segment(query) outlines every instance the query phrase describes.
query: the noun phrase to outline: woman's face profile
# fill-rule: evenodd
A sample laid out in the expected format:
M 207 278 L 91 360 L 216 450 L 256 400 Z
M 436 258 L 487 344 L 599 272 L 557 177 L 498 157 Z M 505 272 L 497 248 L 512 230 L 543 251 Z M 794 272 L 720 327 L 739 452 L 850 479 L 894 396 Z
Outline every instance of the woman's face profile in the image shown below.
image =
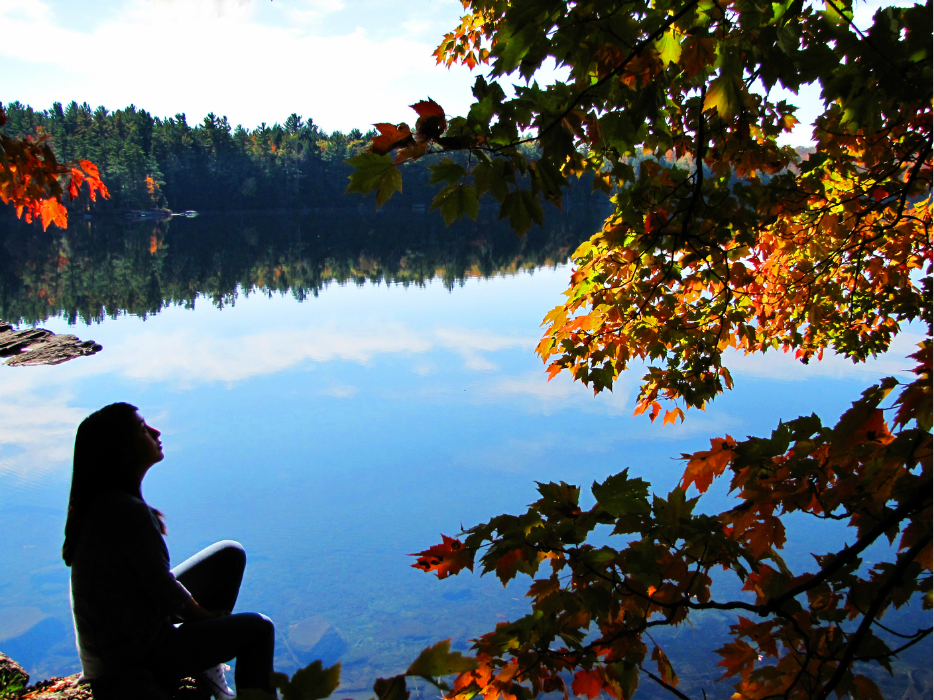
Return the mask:
M 148 425 L 141 415 L 137 411 L 136 416 L 138 423 L 138 434 L 136 440 L 137 453 L 139 460 L 140 467 L 147 469 L 164 458 L 161 443 L 159 439 L 160 431 Z

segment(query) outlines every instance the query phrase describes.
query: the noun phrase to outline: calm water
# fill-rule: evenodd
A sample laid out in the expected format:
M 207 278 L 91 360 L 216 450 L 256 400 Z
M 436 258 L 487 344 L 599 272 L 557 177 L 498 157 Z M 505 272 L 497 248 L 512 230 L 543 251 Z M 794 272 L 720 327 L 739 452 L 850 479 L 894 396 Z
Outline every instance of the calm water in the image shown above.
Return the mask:
M 148 474 L 143 494 L 167 515 L 173 564 L 218 539 L 237 539 L 249 553 L 239 609 L 265 611 L 278 626 L 276 667 L 290 672 L 316 658 L 344 663 L 340 697 L 366 697 L 375 677 L 401 672 L 424 646 L 449 636 L 463 650 L 471 638 L 525 612 L 523 582 L 504 590 L 495 579 L 466 574 L 440 582 L 411 567 L 410 554 L 502 512 L 515 512 L 536 499 L 533 481 L 562 480 L 586 486 L 626 467 L 666 494 L 682 474 L 678 454 L 703 448 L 711 436 L 765 434 L 780 420 L 815 411 L 830 421 L 877 378 L 902 372 L 913 339 L 906 332 L 892 353 L 859 368 L 835 357 L 804 367 L 781 355 L 738 359 L 731 365 L 737 388 L 679 426 L 664 427 L 631 417 L 638 369 L 601 397 L 561 376 L 549 383 L 533 350 L 543 315 L 558 303 L 569 279 L 566 255 L 593 226 L 585 219 L 561 219 L 522 242 L 488 222 L 446 232 L 426 215 L 340 215 L 313 213 L 300 217 L 242 216 L 132 225 L 81 222 L 65 236 L 6 230 L 1 315 L 95 340 L 105 347 L 100 354 L 54 367 L 0 368 L 0 649 L 23 662 L 35 679 L 77 671 L 67 598 L 68 572 L 59 557 L 75 427 L 86 414 L 112 401 L 130 400 L 163 435 L 166 459 Z M 707 651 L 733 618 L 710 614 L 669 636 L 669 653 L 684 680 L 710 681 L 720 675 Z M 930 688 L 929 645 L 897 666 L 892 691 Z M 791 561 L 803 566 L 808 549 L 829 551 L 828 537 L 815 542 L 805 526 L 790 530 Z M 711 491 L 706 510 L 725 508 L 726 494 Z M 733 691 L 706 684 L 717 697 Z

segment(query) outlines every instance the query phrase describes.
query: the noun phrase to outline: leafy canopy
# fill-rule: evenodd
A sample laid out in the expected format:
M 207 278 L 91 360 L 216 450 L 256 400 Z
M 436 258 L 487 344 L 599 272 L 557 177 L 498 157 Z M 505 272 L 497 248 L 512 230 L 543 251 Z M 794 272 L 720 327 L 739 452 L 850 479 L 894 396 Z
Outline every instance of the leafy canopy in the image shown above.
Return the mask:
M 931 333 L 932 5 L 879 9 L 866 31 L 855 27 L 851 1 L 753 3 L 749 0 L 463 0 L 467 14 L 435 51 L 439 64 L 489 65 L 466 117 L 447 118 L 435 103 L 419 102 L 417 126 L 381 124 L 370 150 L 354 159 L 350 191 L 377 192 L 379 205 L 401 188 L 400 165 L 431 153 L 451 154 L 430 166 L 441 188 L 433 204 L 449 220 L 476 213 L 487 197 L 520 235 L 541 219 L 545 202 L 559 207 L 570 177 L 588 175 L 616 206 L 600 231 L 577 249 L 566 301 L 548 314 L 538 351 L 552 376 L 564 370 L 601 392 L 636 360 L 648 363 L 635 412 L 658 417 L 663 399 L 674 403 L 664 421 L 684 420 L 684 407 L 702 407 L 732 382 L 723 353 L 784 349 L 805 362 L 829 348 L 858 362 L 887 349 L 904 322 L 926 322 L 929 336 L 914 355 L 916 380 L 904 386 L 891 377 L 866 390 L 834 427 L 811 415 L 780 424 L 768 438 L 714 437 L 709 449 L 687 454 L 682 484 L 663 497 L 624 471 L 591 486 L 596 505 L 582 511 L 579 487 L 563 483 L 538 484 L 541 498 L 520 515 L 501 515 L 417 554 L 416 567 L 444 578 L 479 564 L 505 582 L 529 575 L 531 612 L 474 640 L 477 668 L 456 672 L 447 699 L 523 700 L 552 691 L 629 700 L 644 677 L 687 700 L 670 657 L 651 636 L 653 628 L 682 625 L 698 610 L 733 611 L 732 638 L 716 651 L 739 699 L 856 697 L 882 698 L 881 690 L 853 664 L 890 665 L 900 652 L 928 638 L 933 628 L 894 629 L 879 620 L 886 612 L 919 598 L 924 609 L 932 608 Z M 847 521 L 852 547 L 816 554 L 814 571 L 792 571 L 780 555 L 786 540 L 784 516 L 793 513 L 814 521 Z M 820 86 L 824 109 L 813 124 L 814 149 L 794 149 L 779 142 L 796 124 L 796 106 L 775 97 L 777 86 L 795 92 L 811 82 Z M 717 515 L 699 515 L 692 487 L 702 493 L 727 473 L 737 505 Z M 716 599 L 711 574 L 719 569 L 737 577 L 744 593 L 734 599 Z M 544 88 L 531 79 L 550 57 L 568 76 Z M 376 683 L 379 700 L 402 700 L 404 675 Z M 587 542 L 601 524 L 627 543 L 598 546 Z M 861 558 L 868 546 L 887 540 L 892 547 L 869 563 Z M 497 80 L 523 78 L 510 98 Z
M 662 398 L 676 402 L 666 418 L 683 417 L 683 407 L 701 407 L 732 382 L 722 354 L 731 347 L 748 353 L 781 347 L 805 362 L 828 347 L 858 362 L 887 348 L 902 322 L 930 318 L 930 202 L 932 134 L 931 5 L 878 10 L 867 32 L 855 28 L 851 2 L 805 3 L 795 0 L 759 4 L 746 0 L 602 0 L 580 3 L 551 0 L 475 0 L 464 4 L 469 13 L 435 52 L 440 63 L 490 64 L 488 78 L 477 78 L 468 115 L 447 120 L 432 101 L 414 105 L 420 116 L 414 132 L 405 124 L 382 124 L 370 151 L 350 160 L 357 168 L 350 191 L 377 191 L 379 204 L 401 188 L 398 165 L 428 153 L 456 151 L 462 155 L 431 166 L 445 186 L 433 202 L 448 220 L 478 212 L 478 200 L 490 196 L 520 235 L 541 218 L 545 201 L 559 206 L 569 177 L 590 174 L 616 206 L 601 231 L 578 249 L 567 301 L 545 316 L 546 334 L 537 349 L 553 375 L 565 369 L 600 392 L 634 361 L 649 362 L 636 409 L 657 416 Z M 797 123 L 793 104 L 775 98 L 778 86 L 794 91 L 817 82 L 826 108 L 814 123 L 815 150 L 806 154 L 778 142 Z M 511 99 L 495 79 L 517 75 L 529 81 L 548 57 L 570 73 L 553 85 L 519 84 Z M 537 158 L 521 147 L 532 140 L 538 147 Z

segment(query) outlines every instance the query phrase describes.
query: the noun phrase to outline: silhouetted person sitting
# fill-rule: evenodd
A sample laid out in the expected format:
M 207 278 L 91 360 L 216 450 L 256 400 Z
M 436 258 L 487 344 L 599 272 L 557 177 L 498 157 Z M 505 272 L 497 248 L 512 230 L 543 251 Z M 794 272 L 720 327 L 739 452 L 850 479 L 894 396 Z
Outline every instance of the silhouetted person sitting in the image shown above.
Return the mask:
M 171 570 L 163 536 L 166 532 L 162 513 L 148 505 L 141 496 L 141 482 L 151 466 L 163 459 L 159 431 L 148 426 L 132 404 L 115 403 L 92 414 L 81 423 L 76 434 L 72 480 L 62 557 L 71 568 L 72 606 L 83 675 L 90 680 L 96 699 L 158 697 L 182 678 L 201 675 L 210 684 L 217 699 L 232 697 L 224 676 L 224 662 L 236 658 L 236 688 L 262 690 L 276 697 L 271 684 L 275 629 L 268 617 L 255 613 L 230 614 L 238 595 L 245 564 L 244 548 L 232 540 L 216 543 Z

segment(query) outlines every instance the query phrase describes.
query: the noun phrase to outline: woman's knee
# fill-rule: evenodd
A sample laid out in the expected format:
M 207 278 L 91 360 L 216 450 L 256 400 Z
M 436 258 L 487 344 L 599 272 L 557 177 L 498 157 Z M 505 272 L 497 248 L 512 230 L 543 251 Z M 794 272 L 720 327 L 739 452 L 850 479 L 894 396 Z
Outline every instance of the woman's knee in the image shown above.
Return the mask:
M 241 544 L 232 540 L 226 540 L 218 542 L 215 546 L 218 548 L 218 554 L 230 562 L 232 566 L 238 568 L 242 571 L 245 567 L 246 559 L 246 555 L 245 550 Z
M 274 624 L 270 618 L 263 614 L 259 613 L 243 613 L 243 615 L 249 616 L 258 636 L 274 637 L 275 633 L 275 629 Z

